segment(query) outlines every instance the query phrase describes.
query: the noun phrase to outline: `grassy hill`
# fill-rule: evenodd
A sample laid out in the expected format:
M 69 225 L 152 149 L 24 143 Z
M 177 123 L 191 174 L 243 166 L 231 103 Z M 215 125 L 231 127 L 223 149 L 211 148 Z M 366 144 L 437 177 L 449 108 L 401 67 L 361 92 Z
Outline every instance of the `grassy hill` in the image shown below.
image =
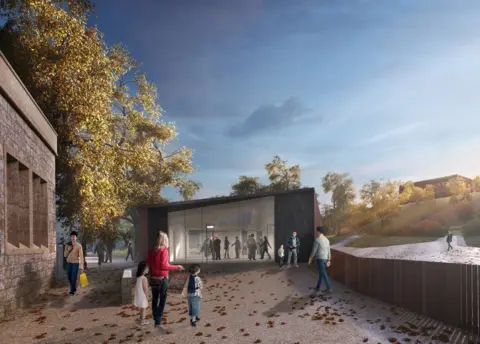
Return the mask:
M 366 227 L 365 232 L 369 234 L 391 236 L 421 236 L 426 237 L 431 236 L 438 237 L 444 235 L 450 229 L 461 231 L 467 236 L 480 235 L 480 193 L 472 193 L 472 203 L 461 202 L 454 207 L 450 202 L 449 197 L 437 199 L 434 201 L 423 201 L 418 204 L 412 203 L 401 206 L 398 211 L 382 229 L 379 219 L 375 221 Z
M 364 231 L 366 235 L 364 235 L 346 246 L 359 248 L 390 246 L 427 242 L 435 240 L 442 236 L 446 235 L 449 229 L 455 234 L 462 234 L 468 246 L 480 247 L 480 193 L 473 193 L 471 202 L 462 202 L 454 206 L 450 203 L 450 197 L 437 199 L 434 201 L 425 201 L 417 204 L 413 203 L 404 205 L 400 207 L 395 215 L 391 217 L 390 221 L 382 228 L 381 223 L 378 219 L 369 224 Z

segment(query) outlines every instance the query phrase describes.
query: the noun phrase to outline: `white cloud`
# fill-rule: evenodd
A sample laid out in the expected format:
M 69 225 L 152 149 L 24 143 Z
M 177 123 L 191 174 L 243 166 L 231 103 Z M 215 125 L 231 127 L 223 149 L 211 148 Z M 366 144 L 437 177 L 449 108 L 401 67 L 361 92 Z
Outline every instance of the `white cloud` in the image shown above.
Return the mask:
M 365 146 L 389 139 L 389 138 L 393 138 L 401 136 L 405 136 L 421 128 L 426 123 L 422 122 L 416 122 L 401 126 L 396 128 L 386 131 L 381 132 L 374 136 L 364 140 L 359 143 L 359 146 Z

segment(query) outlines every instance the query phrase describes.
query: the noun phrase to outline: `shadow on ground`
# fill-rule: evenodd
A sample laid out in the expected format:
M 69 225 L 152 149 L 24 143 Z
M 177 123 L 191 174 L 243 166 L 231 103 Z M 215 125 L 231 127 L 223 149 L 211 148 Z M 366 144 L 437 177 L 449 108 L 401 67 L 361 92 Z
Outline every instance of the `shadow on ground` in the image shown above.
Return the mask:
M 110 323 L 106 322 L 106 323 L 84 329 L 80 327 L 74 328 L 65 328 L 62 332 L 58 333 L 55 337 L 47 340 L 39 341 L 42 344 L 63 344 L 72 342 L 79 343 L 108 343 L 141 342 L 156 337 L 156 333 L 151 327 L 147 328 L 141 328 L 131 325 L 126 328 L 125 326 L 121 327 L 114 323 Z
M 83 293 L 83 288 L 79 288 L 79 295 L 73 297 L 80 299 L 72 304 L 75 309 L 95 309 L 105 307 L 121 306 L 121 280 L 123 272 L 123 267 L 106 267 L 102 266 L 101 268 L 91 268 L 85 272 L 89 281 L 89 285 Z
M 264 270 L 267 275 L 275 274 L 281 271 L 278 267 L 274 262 L 251 263 L 249 262 L 240 262 L 238 263 L 226 263 L 204 264 L 201 267 L 201 274 L 208 277 L 210 275 L 230 275 L 249 272 L 255 271 L 259 271 Z
M 333 322 L 351 321 L 356 325 L 375 334 L 381 334 L 388 342 L 439 343 L 461 344 L 466 343 L 480 343 L 478 340 L 458 329 L 453 328 L 435 320 L 423 316 L 371 298 L 362 294 L 352 291 L 331 279 L 333 294 L 314 294 L 312 289 L 317 277 L 316 272 L 313 268 L 302 265 L 299 269 L 291 268 L 285 271 L 285 282 L 287 286 L 294 286 L 294 294 L 288 296 L 263 313 L 267 317 L 273 318 L 282 313 L 292 314 L 296 312 L 299 317 L 323 322 L 324 326 Z M 310 313 L 305 309 L 309 307 Z M 314 310 L 310 306 L 315 306 Z

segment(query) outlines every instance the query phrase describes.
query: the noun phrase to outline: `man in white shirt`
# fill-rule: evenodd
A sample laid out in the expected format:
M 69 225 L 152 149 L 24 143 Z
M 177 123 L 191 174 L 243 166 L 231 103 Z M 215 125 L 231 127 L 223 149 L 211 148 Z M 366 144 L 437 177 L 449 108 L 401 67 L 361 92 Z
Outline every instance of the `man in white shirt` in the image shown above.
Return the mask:
M 330 265 L 331 255 L 330 244 L 329 240 L 325 236 L 325 229 L 322 227 L 317 227 L 316 233 L 316 237 L 310 257 L 309 262 L 310 266 L 315 258 L 318 271 L 318 279 L 315 291 L 320 291 L 321 285 L 324 280 L 327 288 L 321 291 L 330 293 L 332 291 L 329 279 L 327 273 L 326 268 Z

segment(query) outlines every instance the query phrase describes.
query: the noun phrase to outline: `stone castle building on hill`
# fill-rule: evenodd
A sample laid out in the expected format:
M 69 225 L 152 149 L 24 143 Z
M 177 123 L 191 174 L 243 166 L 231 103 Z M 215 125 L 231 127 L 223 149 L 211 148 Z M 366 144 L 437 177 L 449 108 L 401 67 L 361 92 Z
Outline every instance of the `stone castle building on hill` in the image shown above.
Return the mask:
M 0 52 L 0 318 L 21 307 L 47 289 L 53 280 L 56 257 L 55 206 L 55 160 L 57 152 L 57 135 L 41 110 L 4 56 Z
M 442 198 L 452 196 L 448 189 L 447 186 L 448 181 L 454 178 L 458 178 L 464 182 L 468 191 L 472 191 L 473 185 L 473 180 L 469 178 L 459 175 L 455 174 L 451 175 L 432 179 L 418 181 L 413 183 L 414 186 L 424 189 L 429 185 L 433 186 L 435 190 L 435 198 Z M 405 190 L 403 185 L 399 187 L 399 192 L 401 193 Z

